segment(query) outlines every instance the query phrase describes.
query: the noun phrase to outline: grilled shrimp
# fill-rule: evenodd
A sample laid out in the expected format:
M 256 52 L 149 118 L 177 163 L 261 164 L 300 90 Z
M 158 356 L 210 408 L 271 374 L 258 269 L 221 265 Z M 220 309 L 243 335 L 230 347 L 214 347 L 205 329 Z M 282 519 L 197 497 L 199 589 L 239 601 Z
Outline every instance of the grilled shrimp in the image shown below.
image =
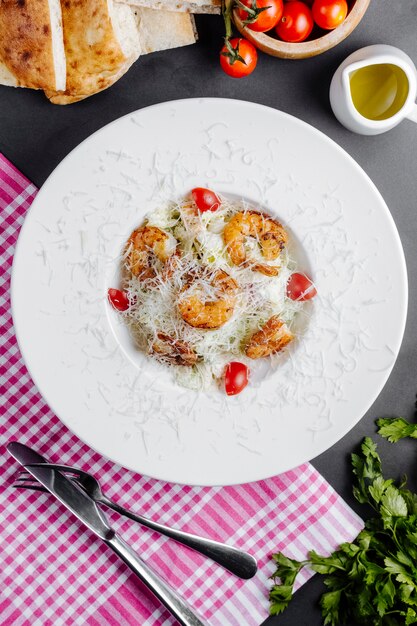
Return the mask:
M 209 281 L 211 289 L 214 293 L 205 298 L 202 287 L 193 282 L 185 287 L 180 297 L 178 304 L 179 312 L 186 323 L 196 328 L 207 329 L 217 329 L 224 325 L 233 315 L 235 306 L 238 286 L 235 280 L 222 270 L 218 270 L 211 277 Z
M 157 354 L 160 360 L 178 365 L 188 366 L 191 367 L 197 363 L 198 357 L 192 347 L 184 341 L 176 339 L 164 333 L 157 333 L 157 338 L 152 344 L 150 349 L 151 353 Z
M 173 236 L 157 227 L 153 226 L 144 226 L 133 231 L 127 243 L 128 261 L 128 265 L 133 275 L 142 279 L 153 278 L 156 272 L 152 266 L 152 256 L 154 256 L 164 263 L 175 253 L 177 242 Z
M 247 257 L 245 242 L 247 237 L 255 238 L 259 243 L 262 255 L 268 261 L 277 259 L 287 242 L 288 238 L 286 231 L 281 224 L 270 217 L 264 214 L 254 211 L 242 211 L 235 214 L 224 228 L 223 235 L 223 239 L 228 251 L 230 258 L 235 265 L 247 265 L 253 270 L 268 276 L 277 276 L 280 268 L 264 264 L 250 261 Z
M 261 329 L 253 334 L 245 346 L 245 355 L 252 359 L 258 359 L 278 352 L 293 340 L 294 336 L 288 328 L 285 323 L 280 320 L 278 316 L 272 316 L 264 325 Z

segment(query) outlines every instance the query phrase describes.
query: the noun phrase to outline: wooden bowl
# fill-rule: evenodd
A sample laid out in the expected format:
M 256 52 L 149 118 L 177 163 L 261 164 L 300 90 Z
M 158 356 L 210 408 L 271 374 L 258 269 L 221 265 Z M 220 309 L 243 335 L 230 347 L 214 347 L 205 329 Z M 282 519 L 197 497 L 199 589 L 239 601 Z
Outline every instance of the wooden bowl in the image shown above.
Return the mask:
M 332 31 L 321 31 L 326 33 L 314 39 L 299 43 L 288 43 L 275 38 L 266 33 L 258 33 L 244 26 L 242 22 L 239 18 L 236 9 L 234 12 L 234 22 L 241 34 L 258 48 L 267 54 L 281 58 L 294 59 L 308 58 L 322 53 L 335 46 L 346 38 L 356 27 L 363 17 L 369 5 L 371 0 L 355 0 L 354 4 L 352 5 L 346 18 L 343 23 Z

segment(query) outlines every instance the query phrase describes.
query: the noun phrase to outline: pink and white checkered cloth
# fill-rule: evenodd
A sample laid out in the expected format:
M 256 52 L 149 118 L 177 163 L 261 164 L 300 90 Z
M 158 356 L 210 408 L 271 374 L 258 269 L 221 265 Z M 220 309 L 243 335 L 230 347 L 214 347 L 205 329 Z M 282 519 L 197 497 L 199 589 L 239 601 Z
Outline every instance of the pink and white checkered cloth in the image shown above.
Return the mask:
M 212 626 L 257 626 L 268 616 L 268 576 L 272 573 L 271 553 L 281 549 L 294 558 L 303 558 L 310 548 L 326 554 L 342 542 L 353 539 L 364 524 L 310 463 L 270 479 L 240 486 L 207 488 L 167 484 L 126 470 L 104 459 L 85 445 L 61 424 L 42 399 L 23 364 L 13 331 L 9 298 L 10 276 L 13 253 L 19 229 L 38 190 L 0 154 L 0 208 L 2 217 L 0 240 L 0 314 L 2 330 L 0 350 L 0 381 L 4 407 L 1 434 L 4 462 L 1 467 L 0 531 L 1 535 L 0 572 L 0 621 L 3 626 L 131 626 L 169 626 L 176 623 L 111 551 L 51 496 L 37 492 L 17 491 L 10 487 L 18 467 L 7 454 L 3 446 L 10 440 L 18 440 L 34 447 L 53 461 L 90 469 L 100 480 L 107 495 L 135 511 L 192 532 L 225 541 L 251 552 L 259 560 L 259 573 L 251 581 L 242 581 L 198 554 L 116 515 L 109 513 L 113 525 L 144 559 L 187 600 L 200 616 Z M 312 573 L 305 572 L 298 581 L 301 585 Z

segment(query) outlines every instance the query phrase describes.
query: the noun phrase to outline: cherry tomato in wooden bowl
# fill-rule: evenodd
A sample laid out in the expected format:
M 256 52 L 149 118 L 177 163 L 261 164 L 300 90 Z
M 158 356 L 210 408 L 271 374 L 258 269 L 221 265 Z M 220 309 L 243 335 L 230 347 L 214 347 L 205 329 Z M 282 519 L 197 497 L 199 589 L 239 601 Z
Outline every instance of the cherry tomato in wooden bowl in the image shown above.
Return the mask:
M 191 190 L 193 199 L 198 208 L 200 212 L 215 211 L 221 206 L 221 202 L 217 195 L 211 190 L 206 188 L 202 188 L 198 187 Z
M 244 364 L 240 362 L 231 362 L 226 366 L 224 378 L 224 382 L 226 394 L 230 396 L 239 394 L 248 384 L 249 376 L 249 368 Z
M 225 73 L 234 78 L 241 78 L 247 76 L 252 73 L 256 66 L 257 62 L 257 52 L 255 46 L 247 40 L 242 38 L 232 38 L 229 43 L 234 52 L 233 54 L 225 43 L 220 52 L 220 65 Z
M 113 308 L 121 312 L 128 310 L 131 304 L 128 294 L 125 290 L 121 290 L 113 288 L 108 288 L 108 299 Z
M 285 4 L 282 16 L 276 27 L 276 32 L 283 41 L 293 43 L 303 42 L 310 34 L 314 25 L 312 11 L 305 3 L 298 0 L 292 0 Z
M 314 0 L 300 0 L 302 1 L 311 8 L 313 4 Z M 294 0 L 285 0 L 285 2 L 296 1 Z
M 286 21 L 285 12 L 294 12 L 294 6 L 301 5 L 303 13 L 310 11 L 310 17 L 314 18 L 311 10 L 315 0 L 284 0 L 284 10 L 281 19 L 272 31 L 264 32 L 256 32 L 248 27 L 241 18 L 239 8 L 235 7 L 233 13 L 235 24 L 240 33 L 263 52 L 275 57 L 291 59 L 302 59 L 318 55 L 336 46 L 354 31 L 364 16 L 372 0 L 342 0 L 348 4 L 348 10 L 344 19 L 339 23 L 340 15 L 344 15 L 344 10 L 330 21 L 323 22 L 319 17 L 315 16 L 319 25 L 307 18 L 307 22 L 311 26 L 303 30 L 297 20 L 294 34 L 294 20 L 284 28 L 282 20 Z M 331 2 L 339 2 L 339 0 L 331 0 Z M 307 34 L 312 26 L 311 34 Z
M 313 19 L 318 26 L 325 30 L 332 30 L 341 24 L 346 18 L 348 11 L 348 5 L 346 0 L 314 0 L 312 8 Z
M 313 283 L 309 277 L 304 274 L 300 273 L 293 273 L 290 277 L 287 283 L 286 290 L 287 297 L 292 300 L 299 301 L 305 301 L 309 300 L 314 297 L 318 293 Z
M 241 8 L 238 9 L 238 14 L 241 20 L 245 22 L 247 27 L 251 30 L 258 32 L 265 32 L 274 28 L 282 16 L 283 10 L 283 0 L 256 0 L 256 4 L 254 4 L 254 0 L 241 0 L 239 1 L 254 12 L 253 21 L 247 22 L 253 17 L 250 13 Z

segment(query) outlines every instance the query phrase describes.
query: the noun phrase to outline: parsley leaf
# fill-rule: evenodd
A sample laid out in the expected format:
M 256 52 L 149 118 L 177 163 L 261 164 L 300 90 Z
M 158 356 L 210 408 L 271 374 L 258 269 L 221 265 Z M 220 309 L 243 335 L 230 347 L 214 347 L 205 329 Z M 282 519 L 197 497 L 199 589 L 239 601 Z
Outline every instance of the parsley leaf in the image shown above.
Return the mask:
M 330 624 L 335 626 L 338 624 L 339 612 L 340 605 L 342 592 L 340 589 L 335 591 L 327 592 L 322 595 L 320 602 L 324 619 L 324 625 Z
M 270 592 L 269 598 L 271 603 L 270 614 L 275 615 L 279 614 L 284 611 L 287 607 L 291 599 L 292 599 L 293 589 L 292 585 L 274 585 Z
M 381 505 L 380 512 L 381 516 L 384 521 L 390 521 L 394 517 L 406 517 L 408 513 L 406 502 L 398 489 L 390 484 L 381 497 Z
M 406 613 L 405 616 L 406 617 L 405 624 L 406 626 L 417 623 L 417 615 L 416 611 L 410 608 L 408 608 Z
M 272 555 L 277 567 L 276 571 L 272 574 L 271 579 L 279 578 L 282 584 L 286 586 L 292 586 L 298 573 L 303 566 L 303 562 L 299 562 L 293 559 L 287 557 L 281 553 Z
M 409 422 L 402 418 L 381 418 L 376 421 L 379 428 L 378 433 L 383 437 L 388 439 L 392 443 L 396 442 L 401 439 L 406 437 L 417 438 L 417 425 Z

